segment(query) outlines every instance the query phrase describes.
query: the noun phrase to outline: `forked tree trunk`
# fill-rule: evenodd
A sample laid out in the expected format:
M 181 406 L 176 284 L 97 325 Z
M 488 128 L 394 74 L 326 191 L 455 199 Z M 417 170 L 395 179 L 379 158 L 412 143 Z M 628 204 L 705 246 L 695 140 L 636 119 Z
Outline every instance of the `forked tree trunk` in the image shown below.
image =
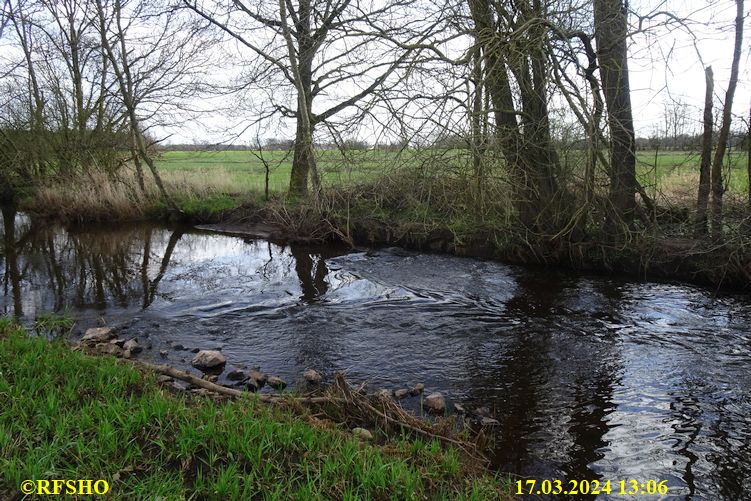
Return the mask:
M 700 176 L 698 192 L 696 223 L 696 229 L 697 235 L 706 235 L 707 231 L 707 212 L 710 190 L 710 175 L 712 148 L 713 118 L 713 89 L 714 85 L 712 67 L 705 68 L 705 74 L 706 88 L 703 121 L 702 151 L 701 155 Z

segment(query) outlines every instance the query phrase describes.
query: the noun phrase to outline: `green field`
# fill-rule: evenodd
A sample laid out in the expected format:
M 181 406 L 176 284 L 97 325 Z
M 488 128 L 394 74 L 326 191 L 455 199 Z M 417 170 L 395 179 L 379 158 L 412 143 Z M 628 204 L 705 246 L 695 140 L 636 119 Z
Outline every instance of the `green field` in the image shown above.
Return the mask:
M 188 180 L 197 175 L 205 176 L 209 179 L 229 181 L 237 192 L 263 191 L 265 182 L 265 164 L 249 151 L 215 151 L 207 152 L 185 151 L 164 152 L 158 159 L 157 165 L 160 170 L 174 179 L 182 175 Z M 343 156 L 340 152 L 327 150 L 317 152 L 317 163 L 322 182 L 329 185 L 342 184 L 373 178 L 396 164 L 398 155 L 392 152 L 378 151 L 352 151 Z M 269 165 L 269 191 L 282 192 L 288 188 L 292 161 L 292 153 L 284 151 L 267 151 L 262 154 Z
M 459 150 L 447 151 L 432 150 L 395 152 L 366 150 L 348 152 L 344 155 L 338 151 L 317 151 L 318 168 L 324 185 L 339 185 L 376 178 L 401 166 L 429 169 L 434 175 L 442 170 L 451 175 L 468 171 L 470 163 L 467 152 Z M 265 165 L 249 151 L 170 151 L 160 155 L 157 165 L 172 182 L 205 182 L 216 186 L 218 190 L 230 193 L 245 193 L 264 190 Z M 669 152 L 639 151 L 637 157 L 637 172 L 640 182 L 650 190 L 673 194 L 679 196 L 693 193 L 698 183 L 700 158 L 697 152 Z M 269 187 L 272 192 L 285 192 L 288 186 L 292 160 L 292 153 L 280 151 L 266 151 L 264 155 L 269 165 Z M 748 192 L 747 156 L 745 152 L 731 151 L 726 159 L 727 186 L 730 192 L 743 195 Z M 580 155 L 574 154 L 569 156 L 573 165 L 577 165 Z
M 696 152 L 676 152 L 668 151 L 655 153 L 654 151 L 642 151 L 637 153 L 637 172 L 640 182 L 649 189 L 680 195 L 686 194 L 694 196 L 698 185 L 699 178 L 700 154 Z M 748 193 L 747 153 L 739 151 L 731 151 L 726 154 L 724 171 L 726 178 L 726 184 L 729 192 L 738 195 L 744 195 Z

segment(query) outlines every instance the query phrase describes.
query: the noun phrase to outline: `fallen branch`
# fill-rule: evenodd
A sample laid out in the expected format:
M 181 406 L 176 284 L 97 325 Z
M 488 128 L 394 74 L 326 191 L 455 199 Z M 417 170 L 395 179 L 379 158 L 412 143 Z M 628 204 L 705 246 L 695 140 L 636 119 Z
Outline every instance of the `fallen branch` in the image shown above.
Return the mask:
M 193 385 L 210 391 L 229 396 L 236 397 L 246 397 L 252 394 L 250 392 L 239 390 L 216 384 L 198 377 L 185 371 L 179 370 L 167 365 L 157 365 L 135 360 L 130 361 L 164 375 L 187 382 Z M 333 403 L 340 399 L 324 396 L 320 397 L 302 397 L 282 396 L 259 394 L 253 394 L 257 398 L 264 403 L 277 404 L 293 399 L 296 402 L 307 404 Z
M 252 395 L 262 402 L 275 405 L 295 403 L 309 405 L 334 404 L 338 406 L 345 416 L 349 415 L 351 419 L 364 418 L 356 415 L 356 410 L 381 419 L 388 425 L 403 429 L 425 438 L 438 440 L 445 445 L 450 444 L 460 449 L 470 457 L 484 464 L 488 461 L 477 449 L 475 444 L 455 439 L 445 435 L 432 432 L 430 424 L 407 412 L 400 406 L 394 402 L 389 402 L 379 397 L 375 397 L 385 407 L 380 411 L 369 402 L 369 397 L 352 391 L 342 374 L 336 374 L 334 384 L 329 389 L 336 394 L 316 397 L 305 396 L 253 394 L 246 391 L 230 388 L 210 382 L 185 371 L 166 365 L 159 365 L 137 360 L 127 360 L 131 363 L 218 394 L 234 397 L 248 397 Z M 390 408 L 392 412 L 397 414 L 398 418 L 388 415 L 386 408 Z

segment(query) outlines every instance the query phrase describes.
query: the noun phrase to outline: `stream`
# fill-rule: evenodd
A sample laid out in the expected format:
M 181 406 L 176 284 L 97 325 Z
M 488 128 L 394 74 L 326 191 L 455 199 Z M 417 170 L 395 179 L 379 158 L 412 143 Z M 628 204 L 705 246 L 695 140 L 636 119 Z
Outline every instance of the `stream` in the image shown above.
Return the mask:
M 162 362 L 161 350 L 166 351 L 166 363 L 189 369 L 193 348 L 221 350 L 231 366 L 259 367 L 265 372 L 301 385 L 303 370 L 313 367 L 329 381 L 334 372 L 344 371 L 351 383 L 367 383 L 370 388 L 400 389 L 424 382 L 427 392 L 441 391 L 448 401 L 472 410 L 483 407 L 499 422 L 492 437 L 493 465 L 499 471 L 536 479 L 612 480 L 614 491 L 607 499 L 633 499 L 615 492 L 618 481 L 665 481 L 670 493 L 664 499 L 751 499 L 751 298 L 745 295 L 720 295 L 696 286 L 512 266 L 494 262 L 386 248 L 355 252 L 339 247 L 284 246 L 259 239 L 149 224 L 94 226 L 71 230 L 56 226 L 35 227 L 23 214 L 5 218 L 0 263 L 3 292 L 0 296 L 0 313 L 31 323 L 40 313 L 69 311 L 77 320 L 74 335 L 102 324 L 118 327 L 123 338 L 136 337 L 148 347 L 139 357 Z M 409 397 L 403 404 L 419 413 L 421 397 Z

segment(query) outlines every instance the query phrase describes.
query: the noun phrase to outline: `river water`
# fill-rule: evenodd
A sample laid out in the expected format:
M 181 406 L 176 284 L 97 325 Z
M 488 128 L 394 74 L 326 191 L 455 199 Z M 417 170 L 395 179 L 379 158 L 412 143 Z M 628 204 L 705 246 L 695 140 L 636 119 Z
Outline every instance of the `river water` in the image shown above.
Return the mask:
M 23 215 L 5 221 L 0 271 L 3 289 L 0 313 L 31 321 L 42 312 L 69 310 L 78 320 L 77 332 L 94 325 L 109 324 L 150 347 L 140 357 L 161 361 L 160 350 L 167 350 L 167 362 L 187 369 L 194 348 L 220 348 L 231 365 L 257 367 L 295 383 L 306 368 L 315 368 L 326 377 L 344 370 L 349 380 L 376 388 L 403 389 L 419 382 L 471 410 L 484 406 L 499 423 L 492 437 L 494 466 L 500 471 L 537 479 L 588 479 L 611 480 L 614 488 L 608 499 L 631 498 L 616 495 L 618 481 L 667 481 L 670 499 L 751 499 L 751 297 L 740 295 L 715 296 L 711 291 L 689 285 L 658 283 L 511 266 L 493 262 L 388 249 L 352 252 L 330 247 L 281 246 L 270 242 L 187 229 L 137 225 L 66 230 L 58 227 L 35 228 Z M 419 396 L 403 402 L 419 412 Z

